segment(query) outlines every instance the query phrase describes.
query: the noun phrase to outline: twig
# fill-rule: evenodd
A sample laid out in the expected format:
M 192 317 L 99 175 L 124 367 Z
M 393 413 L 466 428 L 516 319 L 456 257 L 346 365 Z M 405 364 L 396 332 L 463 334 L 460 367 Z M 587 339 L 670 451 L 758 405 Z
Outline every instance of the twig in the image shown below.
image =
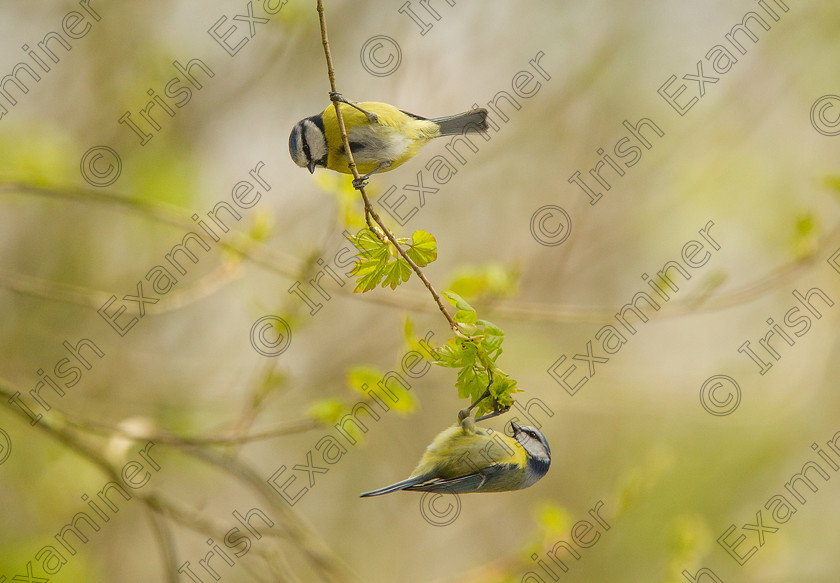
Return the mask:
M 105 203 L 137 211 L 159 222 L 189 231 L 195 230 L 195 224 L 191 219 L 192 211 L 164 203 L 137 198 L 107 191 L 95 191 L 91 189 L 46 187 L 27 183 L 6 182 L 0 184 L 0 194 L 11 194 L 20 193 L 58 199 L 95 203 Z M 246 237 L 241 237 L 234 234 L 218 243 L 222 247 L 237 252 L 255 263 L 275 272 L 292 277 L 296 277 L 301 268 L 301 262 L 296 258 L 277 251 Z
M 675 317 L 690 313 L 713 312 L 749 303 L 793 280 L 809 268 L 828 249 L 835 249 L 840 240 L 840 225 L 825 236 L 817 249 L 808 257 L 797 258 L 743 285 L 723 293 L 706 296 L 699 301 L 695 298 L 674 300 L 666 304 L 656 314 L 657 318 Z M 81 189 L 47 188 L 24 183 L 0 183 L 0 194 L 16 192 L 62 199 L 125 206 L 139 211 L 155 221 L 179 227 L 194 228 L 191 222 L 182 219 L 187 211 L 170 205 L 158 205 L 152 210 L 148 202 L 106 192 L 97 192 L 95 196 Z M 556 323 L 585 322 L 595 323 L 613 316 L 616 307 L 602 306 L 582 306 L 503 300 L 498 300 L 484 307 L 488 315 L 523 320 Z M 21 274 L 0 272 L 0 288 L 37 297 L 98 308 L 112 293 L 102 290 L 89 289 Z M 241 254 L 245 259 L 273 273 L 298 279 L 306 279 L 302 274 L 307 267 L 300 261 L 276 252 L 262 243 L 250 240 L 243 244 L 224 241 L 220 244 Z M 401 294 L 372 295 L 352 293 L 345 287 L 335 290 L 340 294 L 345 294 L 352 299 L 417 312 L 433 312 L 422 294 L 405 289 Z M 171 297 L 148 309 L 155 314 L 172 311 L 200 297 L 184 289 L 187 299 Z M 197 282 L 196 289 L 204 286 Z M 210 283 L 215 288 L 220 284 Z
M 173 446 L 188 446 L 235 445 L 261 441 L 308 431 L 315 429 L 321 426 L 319 421 L 312 419 L 303 419 L 289 422 L 264 431 L 244 435 L 236 433 L 216 435 L 182 436 L 166 433 L 141 434 L 105 424 L 84 420 L 78 420 L 70 418 L 62 419 L 69 425 L 86 432 L 104 436 L 117 435 L 136 441 L 152 441 L 156 443 Z
M 289 505 L 281 501 L 277 494 L 267 481 L 250 467 L 237 460 L 228 458 L 213 450 L 205 448 L 188 448 L 181 450 L 206 463 L 217 467 L 252 488 L 273 510 L 276 514 L 282 517 L 282 525 L 287 533 L 289 540 L 293 540 L 304 555 L 317 570 L 322 579 L 336 583 L 355 582 L 359 580 L 350 569 L 334 555 L 324 541 L 319 538 L 313 529 L 294 513 Z
M 170 527 L 159 513 L 150 504 L 146 504 L 145 508 L 151 523 L 157 534 L 156 538 L 159 544 L 164 565 L 164 571 L 166 574 L 166 579 L 168 583 L 178 583 L 179 581 L 177 553 L 175 547 L 173 535 Z
M 43 419 L 35 427 L 47 434 L 96 466 L 115 483 L 121 483 L 121 475 L 119 469 L 93 448 L 59 425 L 54 425 Z M 164 563 L 167 567 L 171 566 L 174 557 L 171 542 L 160 538 L 164 533 L 160 527 L 160 523 L 155 523 L 156 529 Z M 13 393 L 6 388 L 6 383 L 0 378 L 0 395 L 3 399 L 3 404 L 15 414 L 28 422 L 27 414 L 7 403 Z M 151 501 L 153 495 L 144 493 L 134 492 L 133 494 L 150 510 L 156 511 L 155 505 Z M 172 581 L 172 573 L 168 573 L 168 579 Z
M 108 300 L 112 293 L 101 290 L 40 278 L 25 274 L 0 271 L 0 287 L 25 295 L 98 309 Z M 159 315 L 179 310 L 212 295 L 239 277 L 241 271 L 238 267 L 223 263 L 209 273 L 198 277 L 199 279 L 180 290 L 174 290 L 162 298 L 160 302 L 146 309 L 149 315 Z
M 359 190 L 364 202 L 366 220 L 369 230 L 381 239 L 380 235 L 373 227 L 370 222 L 371 216 L 386 237 L 421 280 L 432 296 L 439 309 L 446 319 L 453 331 L 468 336 L 454 320 L 443 303 L 440 296 L 422 271 L 401 247 L 396 238 L 384 224 L 378 214 L 374 209 L 365 191 L 364 186 L 360 186 Z M 317 10 L 319 18 L 322 42 L 324 50 L 330 87 L 333 93 L 339 93 L 337 87 L 334 67 L 330 50 L 323 4 L 323 0 L 317 0 Z M 342 141 L 349 160 L 349 169 L 355 180 L 359 181 L 361 177 L 358 172 L 351 149 L 339 102 L 333 100 Z
M 305 522 L 292 511 L 288 504 L 283 503 L 268 483 L 251 468 L 236 460 L 230 459 L 208 448 L 184 444 L 177 444 L 178 451 L 216 467 L 247 485 L 260 495 L 272 508 L 275 514 L 282 517 L 282 526 L 286 533 L 285 539 L 293 542 L 294 546 L 304 555 L 325 581 L 336 583 L 357 582 L 356 576 L 332 554 L 329 548 Z M 54 419 L 42 418 L 35 428 L 46 433 L 99 468 L 114 482 L 121 482 L 120 470 L 102 454 L 76 435 L 78 429 L 86 425 L 53 408 L 49 415 Z M 218 539 L 223 531 L 213 526 L 211 522 L 178 509 L 175 504 L 166 501 L 160 494 L 135 492 L 135 496 L 147 507 L 199 532 L 210 533 Z M 10 399 L 16 391 L 12 384 L 0 378 L 0 405 L 5 407 L 18 417 L 28 422 L 27 414 L 10 403 Z M 165 564 L 171 565 L 173 549 L 169 541 L 159 540 Z M 157 535 L 164 534 L 158 527 Z

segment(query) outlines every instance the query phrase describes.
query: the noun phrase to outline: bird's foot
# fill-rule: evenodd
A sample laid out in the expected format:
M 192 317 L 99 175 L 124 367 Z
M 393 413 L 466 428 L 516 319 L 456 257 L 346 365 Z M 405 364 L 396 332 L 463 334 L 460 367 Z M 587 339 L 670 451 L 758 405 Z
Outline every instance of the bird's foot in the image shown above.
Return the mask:
M 352 183 L 355 189 L 359 190 L 365 186 L 370 176 L 376 173 L 387 169 L 392 166 L 393 162 L 387 161 L 379 164 L 379 166 L 374 170 L 366 174 L 361 176 L 357 179 L 354 179 Z
M 465 409 L 460 411 L 458 415 L 459 421 L 463 431 L 471 433 L 476 433 L 475 420 L 471 417 L 469 412 Z
M 370 123 L 378 123 L 379 119 L 377 115 L 371 112 L 369 112 L 359 107 L 355 104 L 345 99 L 341 93 L 337 92 L 330 91 L 329 94 L 331 101 L 336 102 L 344 103 L 358 110 L 364 114 Z

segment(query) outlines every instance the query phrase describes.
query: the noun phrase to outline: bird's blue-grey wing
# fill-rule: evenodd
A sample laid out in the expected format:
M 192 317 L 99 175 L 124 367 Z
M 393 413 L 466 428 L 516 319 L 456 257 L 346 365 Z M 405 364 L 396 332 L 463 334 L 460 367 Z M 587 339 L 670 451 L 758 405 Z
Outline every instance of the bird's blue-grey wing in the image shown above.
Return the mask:
M 480 471 L 449 479 L 433 478 L 401 488 L 405 490 L 456 494 L 476 492 L 494 492 L 518 489 L 523 477 L 519 475 L 522 470 L 516 464 L 501 463 L 488 466 Z

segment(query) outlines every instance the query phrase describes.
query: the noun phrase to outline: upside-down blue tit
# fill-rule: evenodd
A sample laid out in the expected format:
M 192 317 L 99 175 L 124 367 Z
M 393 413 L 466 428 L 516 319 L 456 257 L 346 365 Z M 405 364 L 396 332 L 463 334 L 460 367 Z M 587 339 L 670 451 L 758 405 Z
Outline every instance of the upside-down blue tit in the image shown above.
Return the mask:
M 427 448 L 418 465 L 407 479 L 389 486 L 361 494 L 362 497 L 376 496 L 402 490 L 458 494 L 476 492 L 498 492 L 522 489 L 533 485 L 547 473 L 551 460 L 550 449 L 545 437 L 538 429 L 528 426 L 520 426 L 512 422 L 513 439 L 500 432 L 476 427 L 472 418 L 466 417 L 461 423 L 440 433 Z
M 461 114 L 445 117 L 428 119 L 400 110 L 390 104 L 374 102 L 349 103 L 337 97 L 347 132 L 350 146 L 358 171 L 365 179 L 375 172 L 386 171 L 397 167 L 417 154 L 420 148 L 431 140 L 438 137 L 487 130 L 487 110 L 475 109 Z M 302 120 L 295 125 L 289 139 L 290 154 L 296 164 L 314 173 L 315 167 L 324 167 L 337 172 L 350 174 L 348 157 L 341 138 L 334 105 L 330 104 L 322 113 Z

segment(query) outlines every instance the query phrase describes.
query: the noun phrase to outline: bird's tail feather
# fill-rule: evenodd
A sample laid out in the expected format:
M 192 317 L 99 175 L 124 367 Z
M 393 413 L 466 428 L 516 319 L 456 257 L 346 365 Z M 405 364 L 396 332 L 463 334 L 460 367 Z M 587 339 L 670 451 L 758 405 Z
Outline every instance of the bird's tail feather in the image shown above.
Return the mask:
M 488 131 L 487 117 L 488 113 L 486 109 L 476 109 L 460 114 L 446 117 L 436 118 L 429 120 L 438 124 L 441 136 L 452 135 L 456 135 L 468 132 Z
M 400 482 L 372 491 L 367 492 L 360 494 L 360 497 L 369 497 L 381 495 L 404 489 L 422 482 L 426 480 L 424 476 L 409 478 Z

